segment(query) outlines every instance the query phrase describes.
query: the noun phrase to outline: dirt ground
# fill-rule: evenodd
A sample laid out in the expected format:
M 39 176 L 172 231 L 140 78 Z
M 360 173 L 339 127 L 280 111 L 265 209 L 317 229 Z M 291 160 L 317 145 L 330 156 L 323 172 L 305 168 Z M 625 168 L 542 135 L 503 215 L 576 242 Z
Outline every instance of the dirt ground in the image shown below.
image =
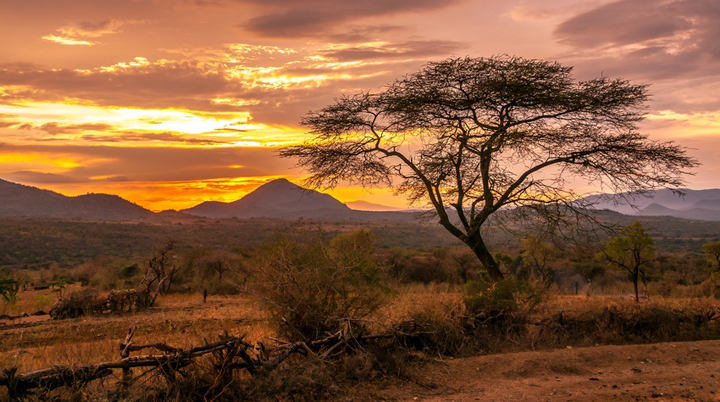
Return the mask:
M 446 360 L 417 369 L 414 374 L 417 383 L 408 382 L 404 385 L 391 387 L 378 395 L 380 400 L 437 402 L 444 401 L 584 401 L 720 401 L 720 341 L 702 341 L 698 342 L 664 343 L 645 345 L 604 346 L 536 352 L 524 352 Z
M 720 340 L 642 345 L 602 346 L 533 352 L 520 352 L 451 359 L 413 366 L 408 381 L 394 380 L 377 384 L 357 386 L 357 396 L 349 400 L 406 402 L 417 401 L 584 401 L 720 401 Z M 60 321 L 49 321 L 45 315 L 0 324 L 0 367 L 19 367 L 23 372 L 59 364 L 83 364 L 119 358 L 118 345 L 131 325 L 139 328 L 136 337 L 140 343 L 162 341 L 181 346 L 195 345 L 220 333 L 225 329 L 250 334 L 254 340 L 269 335 L 261 311 L 252 300 L 242 297 L 212 297 L 205 305 L 199 296 L 178 295 L 162 299 L 159 307 L 139 314 L 80 318 Z

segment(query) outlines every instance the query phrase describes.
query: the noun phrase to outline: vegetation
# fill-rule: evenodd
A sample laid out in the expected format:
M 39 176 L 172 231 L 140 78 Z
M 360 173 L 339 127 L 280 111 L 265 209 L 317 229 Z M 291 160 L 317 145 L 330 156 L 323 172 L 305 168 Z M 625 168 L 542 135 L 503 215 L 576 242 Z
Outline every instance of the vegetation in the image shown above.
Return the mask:
M 530 269 L 531 273 L 544 282 L 548 284 L 553 282 L 554 271 L 551 265 L 555 258 L 556 251 L 552 245 L 546 240 L 538 236 L 530 236 L 522 240 L 522 246 L 524 250 L 521 254 L 525 266 Z
M 641 192 L 662 187 L 679 187 L 682 183 L 681 176 L 698 163 L 675 144 L 650 141 L 638 131 L 637 124 L 642 118 L 647 97 L 646 85 L 635 85 L 623 80 L 604 77 L 578 82 L 573 79 L 570 68 L 552 62 L 503 56 L 488 58 L 461 58 L 429 63 L 421 70 L 391 84 L 381 93 L 366 92 L 342 97 L 333 104 L 309 114 L 302 122 L 316 136 L 311 142 L 283 149 L 280 155 L 298 159 L 298 164 L 310 172 L 309 185 L 331 187 L 345 180 L 368 186 L 380 184 L 393 187 L 413 202 L 431 205 L 442 226 L 472 250 L 494 281 L 504 277 L 487 244 L 488 234 L 482 230 L 491 219 L 506 220 L 512 217 L 541 218 L 556 226 L 568 212 L 582 217 L 587 206 L 565 185 L 570 176 L 601 184 L 617 193 L 628 191 Z
M 17 292 L 16 287 L 17 281 L 10 279 L 0 279 L 0 295 L 6 302 L 10 302 L 16 298 Z
M 329 244 L 321 232 L 314 233 L 309 241 L 302 243 L 293 241 L 283 236 L 261 247 L 257 254 L 253 275 L 252 289 L 266 304 L 280 326 L 279 331 L 285 338 L 295 341 L 310 341 L 320 339 L 349 325 L 361 332 L 366 326 L 365 320 L 384 304 L 388 292 L 381 282 L 381 270 L 373 261 L 374 237 L 371 231 L 362 230 L 338 235 Z
M 626 303 L 630 290 L 619 270 L 605 270 L 608 260 L 594 260 L 602 245 L 587 243 L 580 249 L 535 238 L 505 244 L 506 253 L 497 257 L 507 278 L 493 282 L 469 249 L 456 244 L 442 247 L 379 247 L 375 232 L 344 223 L 342 231 L 327 232 L 309 227 L 276 232 L 259 245 L 207 247 L 200 238 L 195 244 L 167 243 L 134 262 L 96 257 L 71 269 L 11 271 L 5 277 L 17 278 L 18 296 L 6 323 L 22 321 L 21 313 L 47 309 L 53 289 L 34 290 L 30 283 L 66 282 L 64 300 L 51 309 L 54 317 L 66 319 L 0 328 L 0 364 L 5 368 L 17 367 L 20 373 L 51 367 L 77 368 L 118 359 L 116 344 L 131 325 L 142 331 L 140 343 L 196 346 L 228 330 L 233 334 L 247 334 L 246 338 L 231 337 L 254 346 L 246 352 L 261 365 L 274 360 L 279 350 L 303 343 L 292 356 L 261 376 L 240 371 L 229 375 L 222 361 L 238 363 L 237 358 L 211 354 L 171 375 L 133 370 L 134 375 L 154 379 L 123 392 L 120 374 L 85 386 L 63 387 L 41 394 L 59 400 L 73 399 L 71 389 L 81 389 L 85 399 L 130 397 L 135 400 L 201 400 L 211 395 L 216 400 L 335 400 L 360 383 L 407 379 L 407 370 L 428 358 L 571 346 L 684 340 L 713 339 L 720 337 L 714 287 L 708 284 L 709 268 L 699 246 L 694 254 L 657 251 L 652 271 L 642 267 L 651 299 L 642 303 Z M 126 304 L 140 299 L 145 277 L 157 271 L 173 275 L 172 285 L 159 292 L 168 279 L 153 281 L 157 307 L 136 310 Z M 651 238 L 639 224 L 632 224 L 616 238 L 607 240 L 604 251 L 611 255 L 614 243 Z M 592 282 L 582 296 L 574 296 L 574 283 Z M 43 346 L 43 354 L 18 355 L 17 350 Z M 78 355 L 67 356 L 67 344 L 78 344 Z M 83 381 L 83 370 L 72 372 L 73 381 Z M 207 305 L 202 302 L 201 292 L 210 289 Z M 542 270 L 555 272 L 543 277 Z M 83 320 L 71 319 L 84 314 Z
M 634 286 L 635 298 L 639 303 L 638 280 L 641 279 L 646 283 L 648 278 L 647 271 L 648 266 L 655 258 L 655 249 L 652 238 L 648 236 L 640 222 L 636 222 L 623 230 L 623 236 L 618 236 L 609 241 L 602 252 L 597 257 L 610 265 L 626 271 L 629 274 Z
M 707 255 L 710 263 L 715 270 L 720 270 L 720 241 L 715 241 L 713 242 L 709 242 L 703 245 L 702 248 L 703 252 Z

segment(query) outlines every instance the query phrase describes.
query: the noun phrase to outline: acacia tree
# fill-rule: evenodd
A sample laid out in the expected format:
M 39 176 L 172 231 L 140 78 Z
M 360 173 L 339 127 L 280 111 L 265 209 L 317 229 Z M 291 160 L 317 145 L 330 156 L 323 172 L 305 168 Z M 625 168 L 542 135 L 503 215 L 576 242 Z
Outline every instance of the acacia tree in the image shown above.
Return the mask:
M 341 97 L 332 104 L 309 114 L 301 121 L 315 137 L 304 144 L 282 149 L 281 156 L 298 158 L 298 164 L 310 172 L 307 185 L 329 189 L 344 180 L 366 186 L 390 186 L 413 202 L 432 205 L 441 225 L 471 248 L 493 280 L 503 279 L 503 275 L 486 244 L 483 225 L 500 210 L 536 211 L 553 221 L 559 215 L 548 212 L 578 212 L 587 207 L 569 187 L 568 178 L 579 178 L 616 193 L 627 191 L 643 192 L 662 187 L 677 187 L 682 184 L 681 175 L 698 163 L 675 144 L 650 141 L 636 129 L 648 97 L 646 86 L 604 77 L 578 82 L 571 75 L 572 68 L 553 62 L 505 56 L 487 58 L 460 58 L 430 63 L 419 71 L 393 83 L 379 93 L 365 92 Z
M 603 251 L 598 255 L 598 259 L 606 262 L 610 265 L 628 272 L 633 282 L 636 301 L 639 301 L 638 282 L 639 278 L 646 279 L 646 271 L 648 264 L 654 260 L 655 256 L 655 249 L 653 244 L 653 240 L 645 231 L 640 221 L 634 223 L 623 230 L 623 236 L 617 236 L 610 240 Z

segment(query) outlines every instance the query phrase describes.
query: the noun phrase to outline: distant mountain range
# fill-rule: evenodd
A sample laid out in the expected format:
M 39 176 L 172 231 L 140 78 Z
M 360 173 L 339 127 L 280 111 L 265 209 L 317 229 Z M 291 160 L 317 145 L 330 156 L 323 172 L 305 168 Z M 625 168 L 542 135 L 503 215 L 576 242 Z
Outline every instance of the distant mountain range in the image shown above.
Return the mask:
M 630 193 L 621 194 L 630 198 L 630 202 L 622 201 L 622 197 L 605 194 L 587 197 L 583 200 L 593 203 L 596 209 L 606 209 L 632 216 L 671 216 L 685 219 L 715 221 L 720 221 L 720 189 L 695 190 L 687 189 L 680 189 L 685 196 L 679 196 L 668 189 L 662 189 L 650 193 L 649 197 L 639 196 L 630 197 Z
M 214 201 L 204 202 L 194 207 L 178 211 L 166 211 L 155 213 L 115 195 L 93 194 L 71 197 L 50 191 L 6 181 L 0 179 L 0 216 L 49 217 L 63 219 L 77 219 L 101 221 L 162 220 L 175 220 L 204 218 L 258 218 L 262 217 L 286 219 L 306 218 L 311 219 L 344 219 L 405 221 L 414 219 L 415 215 L 408 211 L 362 201 L 356 201 L 345 204 L 329 195 L 301 187 L 285 179 L 274 180 L 263 185 L 236 201 L 227 203 Z M 609 194 L 590 196 L 584 200 L 594 203 L 596 209 L 605 209 L 633 216 L 671 216 L 685 219 L 715 221 L 720 221 L 720 189 L 702 190 L 682 189 L 685 197 L 679 197 L 669 190 L 663 189 L 651 193 L 651 197 L 636 197 L 632 199 L 633 206 L 626 202 L 612 202 L 620 199 Z
M 153 212 L 115 195 L 101 194 L 88 194 L 74 197 L 70 197 L 50 191 L 6 181 L 0 179 L 0 216 L 20 216 L 33 217 L 38 216 L 69 219 L 104 220 L 134 220 L 146 218 L 153 216 Z
M 194 207 L 179 211 L 164 211 L 155 213 L 115 195 L 99 194 L 90 194 L 74 197 L 70 197 L 47 190 L 6 181 L 0 179 L 0 216 L 29 217 L 46 217 L 62 219 L 76 219 L 100 221 L 170 220 L 196 219 L 200 217 L 211 218 L 257 218 L 261 217 L 287 219 L 307 218 L 318 219 L 397 220 L 412 220 L 414 215 L 377 204 L 359 202 L 363 210 L 355 210 L 329 195 L 298 186 L 285 179 L 279 179 L 266 183 L 237 201 L 227 203 L 214 201 L 204 202 Z

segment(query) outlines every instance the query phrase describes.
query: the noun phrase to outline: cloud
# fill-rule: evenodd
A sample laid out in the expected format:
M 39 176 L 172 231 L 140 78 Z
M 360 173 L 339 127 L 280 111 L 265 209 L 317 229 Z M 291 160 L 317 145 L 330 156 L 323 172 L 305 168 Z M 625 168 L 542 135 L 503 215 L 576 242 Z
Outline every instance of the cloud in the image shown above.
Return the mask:
M 98 131 L 109 130 L 113 127 L 109 124 L 99 123 L 75 124 L 63 124 L 55 122 L 52 122 L 39 125 L 36 125 L 28 123 L 18 125 L 16 128 L 26 130 L 36 129 L 52 135 L 65 134 L 72 134 L 90 130 L 93 131 Z
M 54 157 L 71 158 L 79 162 L 55 174 L 75 178 L 103 178 L 123 176 L 132 181 L 161 182 L 205 180 L 241 177 L 257 177 L 285 175 L 293 171 L 294 161 L 279 158 L 274 149 L 233 147 L 221 148 L 127 147 L 73 145 L 5 145 L 0 150 L 0 160 L 3 154 L 23 153 L 27 155 L 37 154 L 48 160 Z M 47 176 L 40 176 L 31 174 L 35 181 Z M 0 165 L 0 175 L 6 175 L 15 171 L 3 172 Z
M 720 59 L 720 44 L 717 39 L 720 32 L 717 22 L 720 18 L 720 2 L 713 0 L 619 0 L 596 8 L 572 17 L 556 27 L 554 34 L 560 42 L 577 48 L 588 49 L 619 49 L 631 54 L 635 51 L 637 57 L 647 57 L 657 53 L 675 57 L 700 54 L 716 59 Z
M 67 36 L 72 37 L 76 37 L 95 38 L 110 34 L 114 34 L 119 32 L 119 28 L 126 25 L 139 24 L 146 22 L 142 20 L 124 20 L 111 18 L 99 21 L 85 21 L 72 25 L 58 28 L 58 31 Z
M 86 178 L 81 178 L 58 174 L 33 171 L 16 171 L 2 175 L 8 180 L 18 182 L 38 184 L 47 183 L 47 184 L 54 183 L 85 183 L 91 181 Z
M 49 34 L 42 37 L 43 40 L 63 45 L 78 46 L 93 46 L 100 42 L 87 40 L 111 34 L 116 34 L 122 26 L 136 24 L 140 24 L 146 22 L 143 20 L 124 20 L 111 18 L 99 21 L 84 21 L 71 25 L 61 27 L 56 30 L 59 34 Z
M 380 45 L 358 46 L 347 47 L 335 50 L 330 50 L 322 52 L 323 56 L 330 59 L 341 61 L 371 60 L 376 59 L 399 58 L 425 58 L 440 55 L 447 55 L 462 48 L 464 44 L 454 41 L 432 40 L 425 41 L 413 41 L 393 44 L 391 43 L 385 43 Z
M 600 73 L 651 83 L 650 93 L 659 94 L 650 105 L 653 111 L 671 110 L 681 112 L 709 110 L 714 111 L 720 109 L 720 97 L 715 89 L 720 88 L 720 32 L 720 2 L 713 0 L 618 0 L 580 13 L 559 24 L 554 31 L 555 38 L 561 43 L 570 47 L 571 51 L 561 56 L 565 60 L 569 59 L 579 72 L 592 72 L 593 77 Z
M 554 16 L 556 12 L 543 8 L 537 8 L 528 6 L 523 4 L 514 7 L 508 14 L 514 21 L 522 22 L 523 21 L 539 21 L 546 20 Z
M 151 60 L 141 57 L 113 64 L 84 69 L 46 68 L 40 65 L 9 63 L 0 65 L 0 105 L 7 103 L 22 107 L 24 101 L 90 103 L 101 106 L 151 108 L 156 109 L 169 108 L 214 111 L 245 111 L 283 117 L 277 120 L 260 120 L 271 124 L 296 125 L 299 117 L 309 109 L 319 107 L 338 93 L 376 88 L 401 75 L 416 68 L 429 58 L 449 55 L 464 46 L 460 42 L 437 40 L 415 40 L 402 42 L 380 42 L 326 45 L 301 48 L 295 48 L 242 44 L 232 44 L 217 48 L 178 49 L 176 58 Z M 284 108 L 294 103 L 292 111 Z
M 55 35 L 50 34 L 42 37 L 42 39 L 51 42 L 62 45 L 77 46 L 92 46 L 97 43 L 84 40 L 73 39 L 73 38 Z
M 384 0 L 365 0 L 347 1 L 325 0 L 308 0 L 300 3 L 288 0 L 236 0 L 237 3 L 246 3 L 261 5 L 271 11 L 251 18 L 240 26 L 254 33 L 269 37 L 315 37 L 332 33 L 334 28 L 345 24 L 349 21 L 371 17 L 375 17 L 414 12 L 426 12 L 443 8 L 459 3 L 459 0 L 438 1 L 434 0 L 394 0 L 389 2 Z
M 365 42 L 369 40 L 374 40 L 378 38 L 387 37 L 387 35 L 402 32 L 406 28 L 396 25 L 350 25 L 346 27 L 344 32 L 328 34 L 328 38 L 334 42 L 343 43 Z
M 229 81 L 223 71 L 192 61 L 174 61 L 160 60 L 153 63 L 138 64 L 120 63 L 114 65 L 87 70 L 57 69 L 46 69 L 40 66 L 32 66 L 12 64 L 0 65 L 0 86 L 22 86 L 51 94 L 72 98 L 87 99 L 104 105 L 134 105 L 169 107 L 181 107 L 186 105 L 202 103 L 209 104 L 214 94 L 240 88 L 242 83 Z
M 203 138 L 194 138 L 187 135 L 176 134 L 171 132 L 153 133 L 126 133 L 113 134 L 112 136 L 98 135 L 94 135 L 88 134 L 81 137 L 83 140 L 92 142 L 113 143 L 111 142 L 121 143 L 136 142 L 145 143 L 153 141 L 158 142 L 177 143 L 191 145 L 216 145 L 227 144 L 231 142 L 230 140 L 226 141 L 214 140 Z

